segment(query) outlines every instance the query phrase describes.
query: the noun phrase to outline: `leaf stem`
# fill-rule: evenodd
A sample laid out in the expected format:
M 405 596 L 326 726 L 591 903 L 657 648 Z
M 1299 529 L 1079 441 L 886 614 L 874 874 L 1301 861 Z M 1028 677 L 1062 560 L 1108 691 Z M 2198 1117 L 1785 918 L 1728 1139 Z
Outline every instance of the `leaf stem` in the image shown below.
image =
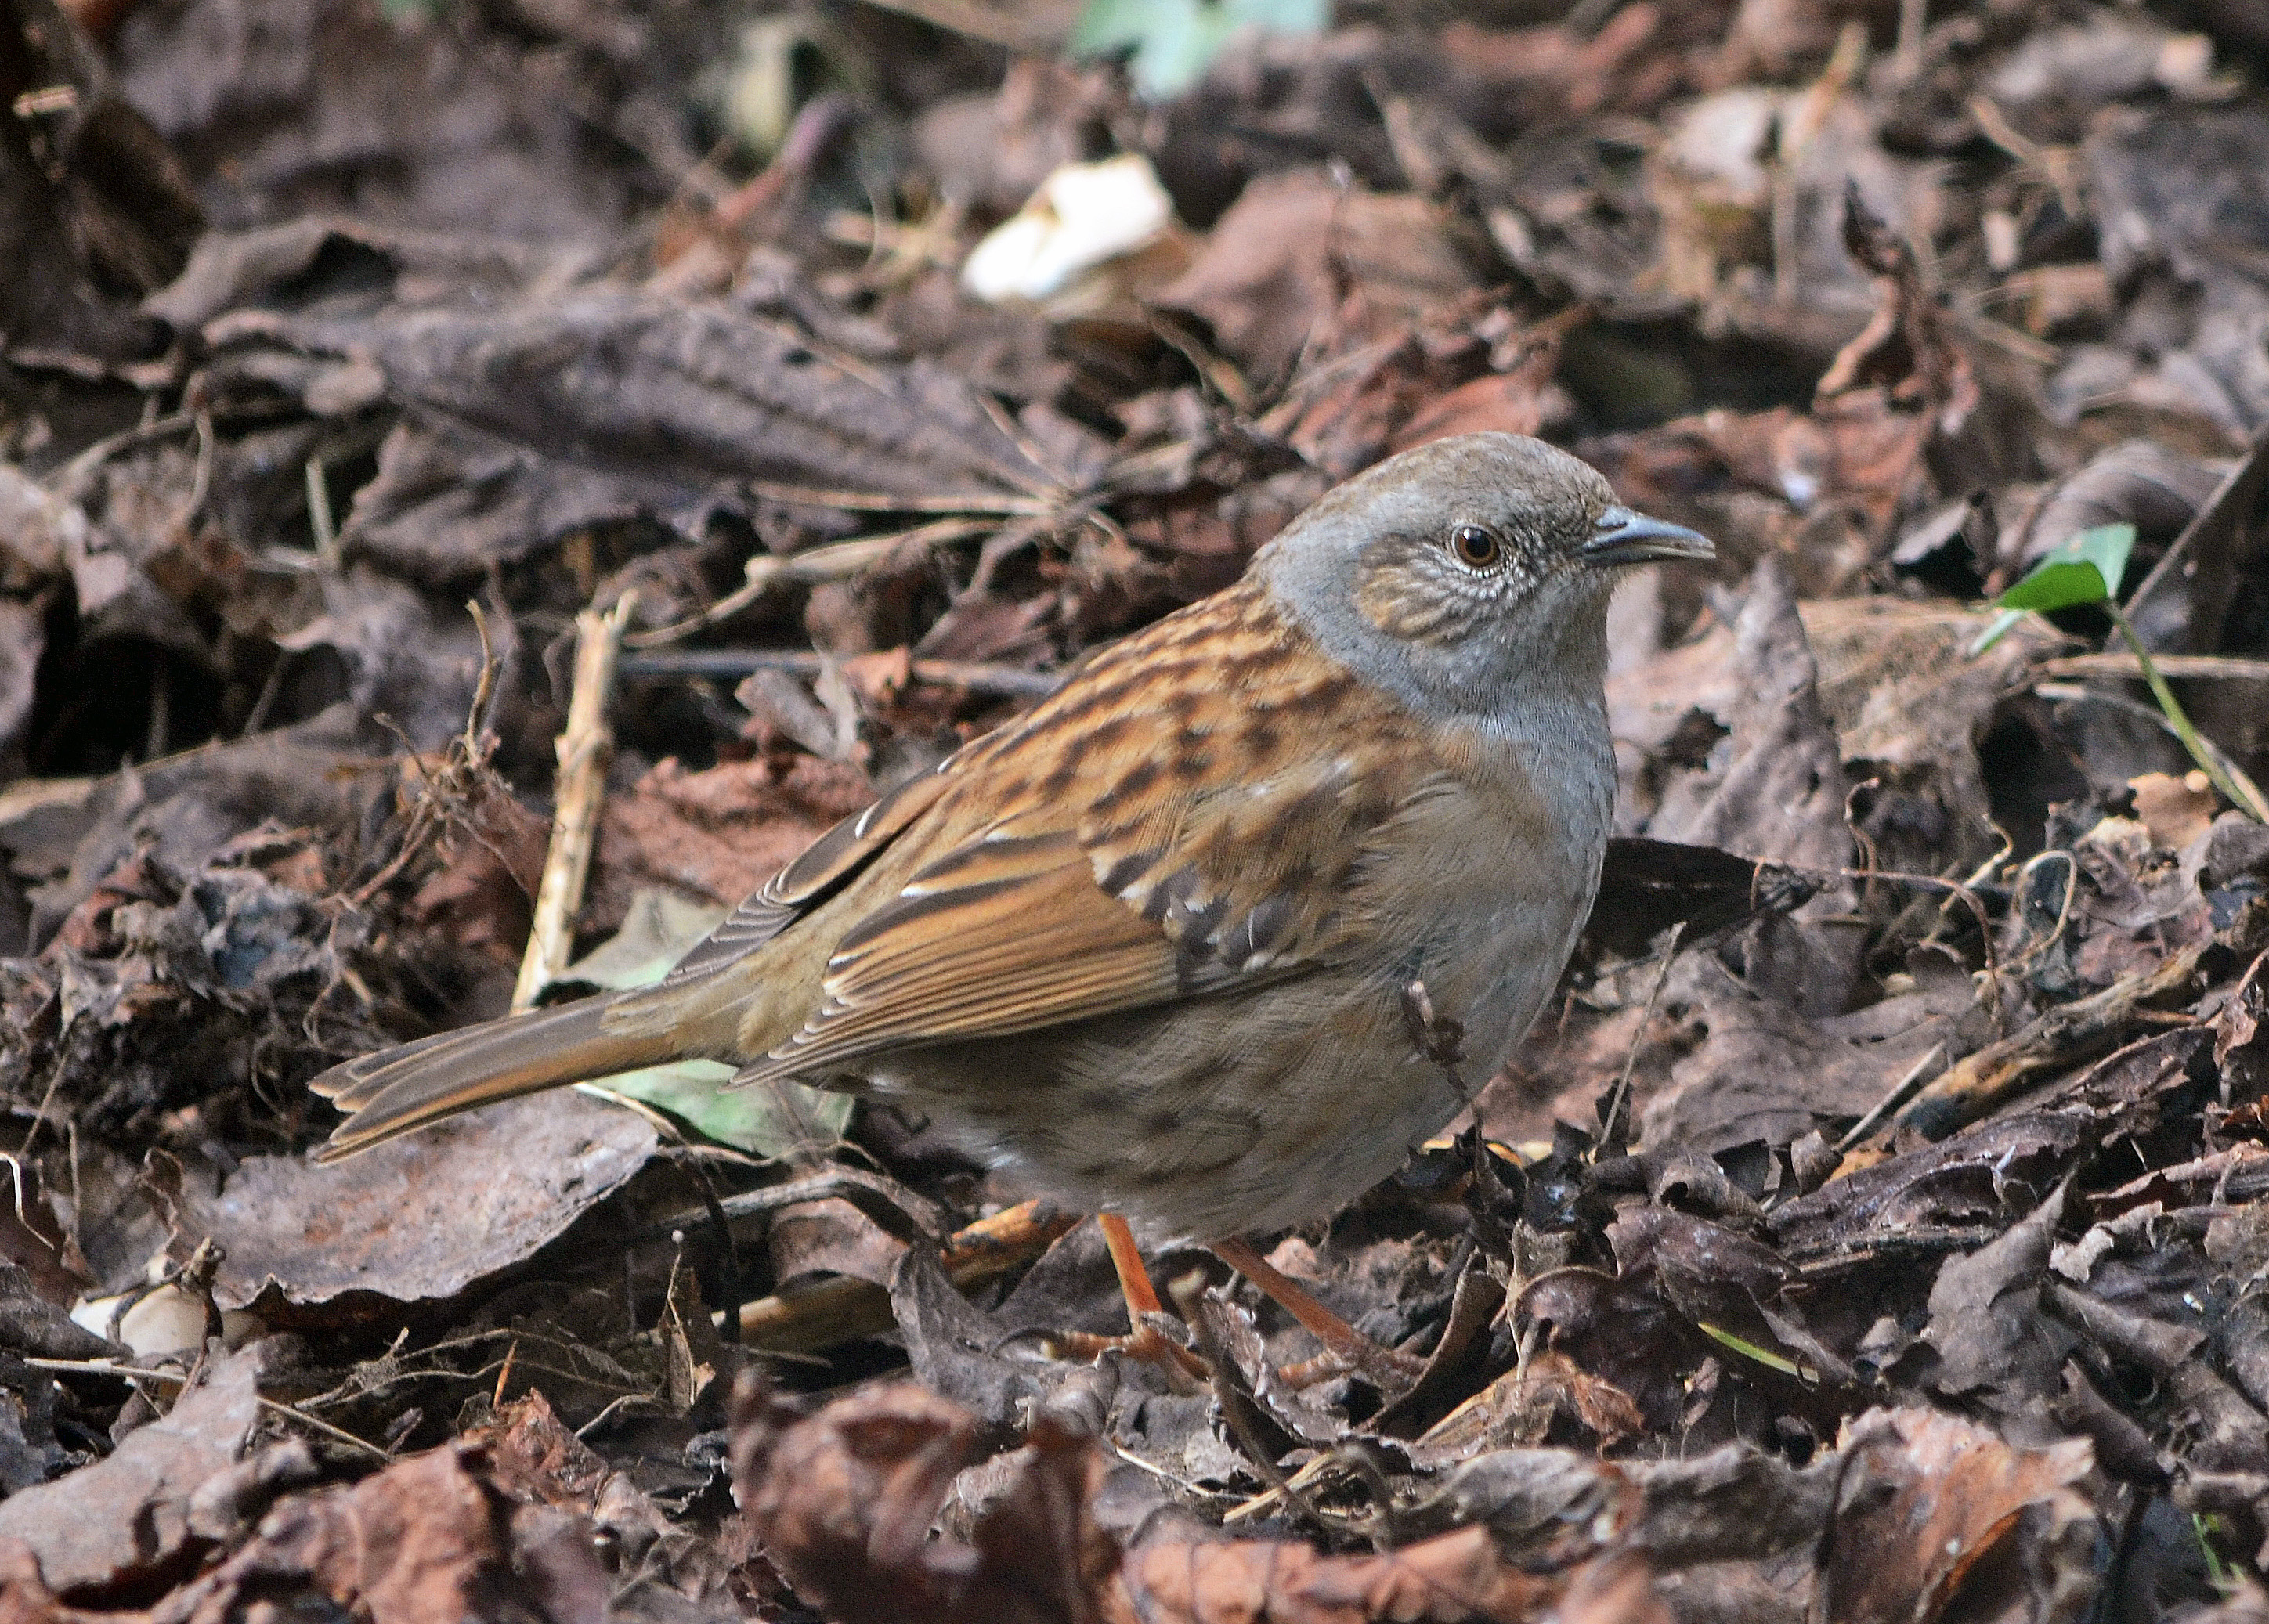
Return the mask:
M 2223 762 L 2220 754 L 2201 737 L 2116 601 L 2107 595 L 2102 604 L 2140 665 L 2141 673 L 2161 709 L 2195 763 L 2229 802 L 2258 823 L 2269 823 L 2269 808 L 2260 790 L 2243 771 Z

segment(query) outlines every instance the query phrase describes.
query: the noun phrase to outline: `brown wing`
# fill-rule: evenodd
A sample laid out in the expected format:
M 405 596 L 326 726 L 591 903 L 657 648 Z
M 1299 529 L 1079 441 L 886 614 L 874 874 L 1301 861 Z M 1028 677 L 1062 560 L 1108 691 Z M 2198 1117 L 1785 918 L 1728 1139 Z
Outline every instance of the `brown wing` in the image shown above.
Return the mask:
M 799 1033 L 743 1080 L 828 1070 L 885 1050 L 956 1038 L 1010 1035 L 1290 973 L 1326 960 L 1365 923 L 1349 912 L 1350 884 L 1368 855 L 1370 838 L 1436 775 L 1418 726 L 1292 635 L 1256 589 L 1239 589 L 1171 618 L 1102 655 L 1077 684 L 956 758 L 951 774 L 967 793 L 936 807 L 935 845 L 916 828 L 908 838 L 937 854 L 845 933 L 828 964 L 819 1004 Z M 981 796 L 991 817 L 976 824 L 968 808 Z
M 663 979 L 661 988 L 673 988 L 738 961 L 845 885 L 946 792 L 956 760 L 950 760 L 898 786 L 860 813 L 841 819 L 730 912 L 708 936 L 693 947 Z

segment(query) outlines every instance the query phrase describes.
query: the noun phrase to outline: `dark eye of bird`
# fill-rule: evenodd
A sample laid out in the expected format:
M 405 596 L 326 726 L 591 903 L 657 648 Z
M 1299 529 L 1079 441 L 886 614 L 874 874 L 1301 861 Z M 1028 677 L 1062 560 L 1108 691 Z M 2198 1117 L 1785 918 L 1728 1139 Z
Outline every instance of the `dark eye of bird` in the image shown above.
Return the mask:
M 1467 524 L 1456 527 L 1450 536 L 1452 550 L 1461 564 L 1476 570 L 1489 568 L 1498 563 L 1502 556 L 1502 544 L 1498 536 L 1491 530 L 1482 526 Z

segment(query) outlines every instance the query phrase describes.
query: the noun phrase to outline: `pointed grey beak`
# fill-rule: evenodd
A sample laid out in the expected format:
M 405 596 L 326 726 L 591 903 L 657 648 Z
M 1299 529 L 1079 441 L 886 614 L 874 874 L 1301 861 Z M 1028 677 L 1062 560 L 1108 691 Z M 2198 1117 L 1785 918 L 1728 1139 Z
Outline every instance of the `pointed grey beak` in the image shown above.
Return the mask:
M 1612 567 L 1656 560 L 1714 560 L 1716 554 L 1709 539 L 1690 528 L 1639 514 L 1619 504 L 1608 506 L 1598 518 L 1594 537 L 1582 545 L 1579 554 L 1586 564 L 1600 567 Z

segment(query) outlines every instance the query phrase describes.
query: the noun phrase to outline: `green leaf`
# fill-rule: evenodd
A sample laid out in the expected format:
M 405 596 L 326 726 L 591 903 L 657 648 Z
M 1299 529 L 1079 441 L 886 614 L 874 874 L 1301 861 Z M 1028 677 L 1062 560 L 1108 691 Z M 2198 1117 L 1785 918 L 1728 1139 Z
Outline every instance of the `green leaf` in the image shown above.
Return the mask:
M 843 1136 L 855 1108 L 855 1099 L 791 1082 L 728 1090 L 734 1068 L 716 1061 L 686 1060 L 604 1079 L 597 1089 L 638 1100 L 667 1112 L 709 1138 L 772 1159 L 824 1151 Z M 561 978 L 619 992 L 654 984 L 725 916 L 723 910 L 664 890 L 643 887 L 634 893 L 619 932 L 568 968 Z
M 1312 34 L 1329 25 L 1330 0 L 1089 0 L 1075 23 L 1069 48 L 1079 56 L 1132 49 L 1129 71 L 1137 90 L 1149 100 L 1168 100 L 1195 83 L 1240 29 L 1253 27 L 1267 33 Z
M 1695 1324 L 1705 1335 L 1738 1355 L 1810 1385 L 1816 1385 L 1820 1379 L 1818 1371 L 1711 1324 L 1696 1320 Z
M 2137 535 L 2134 525 L 2124 523 L 2095 528 L 2076 536 L 2061 548 L 2042 558 L 2027 576 L 2003 593 L 1997 603 L 2003 609 L 2040 612 L 2103 602 L 2116 595 Z
M 2003 610 L 1971 644 L 1968 652 L 1971 657 L 1981 655 L 1990 650 L 2011 629 L 2023 619 L 2023 612 L 2016 610 Z
M 2095 528 L 2077 535 L 2062 547 L 2041 558 L 2029 573 L 1994 601 L 2003 611 L 1971 646 L 1972 655 L 1984 653 L 2027 612 L 2044 613 L 2115 600 L 2138 534 L 2133 524 L 2121 523 Z
M 857 1103 L 852 1096 L 816 1089 L 791 1081 L 728 1089 L 735 1068 L 717 1061 L 685 1060 L 605 1079 L 598 1085 L 602 1090 L 620 1094 L 660 1109 L 711 1139 L 772 1159 L 824 1153 L 844 1137 Z

